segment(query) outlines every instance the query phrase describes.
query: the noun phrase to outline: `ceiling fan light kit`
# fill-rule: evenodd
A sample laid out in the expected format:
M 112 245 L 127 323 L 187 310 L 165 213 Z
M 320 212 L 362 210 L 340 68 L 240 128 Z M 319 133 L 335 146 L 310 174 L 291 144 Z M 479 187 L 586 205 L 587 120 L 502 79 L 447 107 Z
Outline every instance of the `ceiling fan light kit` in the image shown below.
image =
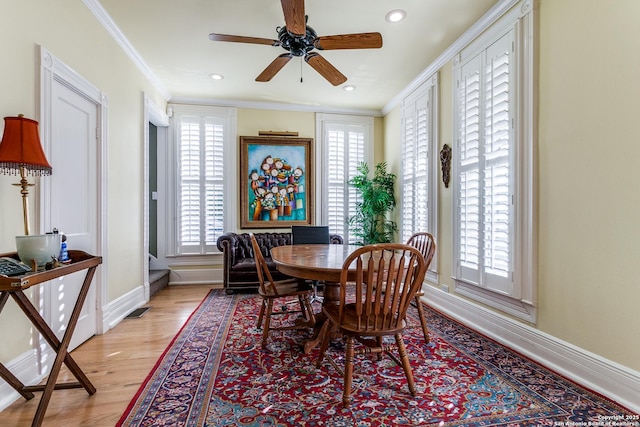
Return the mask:
M 292 57 L 302 57 L 309 65 L 334 86 L 344 83 L 347 79 L 343 74 L 321 55 L 313 50 L 365 49 L 382 48 L 382 36 L 377 32 L 346 34 L 327 36 L 318 36 L 315 30 L 306 24 L 309 17 L 305 15 L 305 9 L 304 0 L 281 0 L 285 23 L 285 27 L 277 27 L 278 40 L 254 37 L 239 36 L 211 33 L 208 38 L 213 41 L 221 41 L 268 45 L 281 47 L 289 52 L 277 56 L 255 79 L 259 82 L 268 82 L 289 62 Z

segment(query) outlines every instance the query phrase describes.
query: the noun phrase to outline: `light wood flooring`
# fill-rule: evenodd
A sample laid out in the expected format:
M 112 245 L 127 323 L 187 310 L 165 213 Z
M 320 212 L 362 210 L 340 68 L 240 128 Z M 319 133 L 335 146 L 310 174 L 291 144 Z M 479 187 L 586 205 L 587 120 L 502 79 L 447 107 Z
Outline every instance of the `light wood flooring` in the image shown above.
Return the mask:
M 74 427 L 78 426 L 113 427 L 120 418 L 134 395 L 172 339 L 213 286 L 195 285 L 166 287 L 153 296 L 148 305 L 153 307 L 140 318 L 124 320 L 106 334 L 95 336 L 70 353 L 97 389 L 93 396 L 89 396 L 84 389 L 58 390 L 54 391 L 47 409 L 43 427 Z M 42 393 L 36 392 L 36 397 L 28 401 L 21 398 L 0 413 L 0 425 L 15 427 L 30 426 Z M 58 380 L 75 380 L 64 368 Z

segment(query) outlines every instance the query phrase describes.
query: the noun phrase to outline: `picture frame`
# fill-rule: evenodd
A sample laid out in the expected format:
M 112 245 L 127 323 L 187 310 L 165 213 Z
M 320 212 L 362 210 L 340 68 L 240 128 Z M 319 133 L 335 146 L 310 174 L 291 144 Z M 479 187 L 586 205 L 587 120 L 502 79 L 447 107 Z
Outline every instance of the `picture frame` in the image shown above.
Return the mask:
M 312 225 L 314 202 L 313 139 L 287 136 L 240 136 L 240 181 L 241 193 L 240 204 L 241 228 L 283 228 L 295 225 Z

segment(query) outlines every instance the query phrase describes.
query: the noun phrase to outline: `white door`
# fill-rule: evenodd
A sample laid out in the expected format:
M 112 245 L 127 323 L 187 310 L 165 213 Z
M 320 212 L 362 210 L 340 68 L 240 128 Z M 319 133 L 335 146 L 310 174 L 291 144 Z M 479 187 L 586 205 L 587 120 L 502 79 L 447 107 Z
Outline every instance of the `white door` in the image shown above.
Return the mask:
M 97 123 L 99 108 L 95 102 L 53 79 L 51 115 L 52 113 L 51 136 L 49 160 L 53 169 L 50 179 L 50 200 L 51 212 L 49 225 L 56 228 L 67 236 L 68 249 L 82 250 L 91 254 L 97 254 L 98 244 L 97 215 L 97 176 L 98 172 L 97 151 Z M 85 275 L 87 271 L 81 271 L 55 280 L 49 288 L 48 303 L 44 305 L 49 312 L 45 314 L 53 331 L 61 338 L 65 329 Z M 96 284 L 94 279 L 87 297 L 70 345 L 71 350 L 96 334 L 97 329 L 96 312 Z

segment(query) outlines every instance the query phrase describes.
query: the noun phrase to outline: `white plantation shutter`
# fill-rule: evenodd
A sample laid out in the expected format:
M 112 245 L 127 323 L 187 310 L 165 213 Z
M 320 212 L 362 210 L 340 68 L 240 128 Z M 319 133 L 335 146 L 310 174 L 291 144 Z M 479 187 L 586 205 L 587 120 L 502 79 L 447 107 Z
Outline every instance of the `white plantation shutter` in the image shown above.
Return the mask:
M 355 206 L 359 196 L 353 187 L 348 184 L 349 180 L 357 174 L 357 166 L 362 162 L 368 162 L 371 168 L 369 155 L 372 138 L 372 119 L 365 117 L 356 117 L 325 114 L 318 115 L 319 126 L 322 130 L 321 142 L 323 149 L 322 161 L 320 169 L 324 188 L 322 192 L 321 215 L 322 223 L 329 226 L 330 233 L 341 235 L 346 243 L 353 243 L 357 240 L 350 231 L 348 222 L 350 217 L 355 215 Z
M 511 48 L 511 37 L 508 33 L 487 49 L 484 72 L 485 86 L 485 103 L 483 183 L 484 202 L 483 209 L 484 249 L 484 268 L 487 275 L 487 286 L 506 293 L 510 292 L 512 256 L 512 215 L 513 211 L 512 196 L 512 166 L 510 142 L 511 138 L 509 67 Z
M 348 192 L 347 199 L 345 203 L 348 207 L 348 218 L 353 217 L 356 213 L 356 203 L 360 202 L 363 200 L 354 187 L 348 184 L 348 181 L 352 179 L 357 173 L 357 166 L 361 163 L 365 161 L 365 130 L 363 126 L 359 125 L 349 125 L 347 129 L 348 141 L 348 148 L 347 146 L 348 157 L 344 159 L 348 167 L 347 175 L 344 178 L 347 183 Z M 350 229 L 349 232 L 341 235 L 347 236 L 347 242 L 352 243 L 357 240 Z
M 224 233 L 224 183 L 223 178 L 224 166 L 224 121 L 220 119 L 215 119 L 207 118 L 205 121 L 205 129 L 206 133 L 205 146 L 206 178 L 205 177 L 206 195 L 206 203 L 204 213 L 206 228 L 204 238 L 205 243 L 208 247 L 215 245 L 218 237 Z
M 364 130 L 362 126 L 345 124 L 327 124 L 326 136 L 328 152 L 328 161 L 326 167 L 328 183 L 327 220 L 331 233 L 340 234 L 346 242 L 354 242 L 355 238 L 349 230 L 348 222 L 350 217 L 354 215 L 356 202 L 360 199 L 355 190 L 347 182 L 358 173 L 356 169 L 359 163 L 364 161 Z
M 480 106 L 480 55 L 464 65 L 462 69 L 462 76 L 458 82 L 459 135 L 458 140 L 459 178 L 458 215 L 459 221 L 459 278 L 480 284 L 479 256 L 480 240 L 480 186 L 479 182 Z
M 414 207 L 416 204 L 415 173 L 416 169 L 416 161 L 415 152 L 417 143 L 416 138 L 416 119 L 412 110 L 405 113 L 403 120 L 402 168 L 401 169 L 402 186 L 401 199 L 401 230 L 402 234 L 401 241 L 406 242 L 416 228 L 414 217 Z
M 200 193 L 199 189 L 200 163 L 200 126 L 198 117 L 184 117 L 179 126 L 179 175 L 180 179 L 178 195 L 180 219 L 179 224 L 179 240 L 183 246 L 192 246 L 199 247 L 200 239 Z
M 338 233 L 346 237 L 344 225 L 348 217 L 348 206 L 345 206 L 344 201 L 349 199 L 345 197 L 349 189 L 344 185 L 345 170 L 349 167 L 343 160 L 345 141 L 345 133 L 335 129 L 327 131 L 326 141 L 328 149 L 328 157 L 326 167 L 328 184 L 327 189 L 327 225 L 332 233 L 340 232 Z
M 401 150 L 402 166 L 400 174 L 401 184 L 401 197 L 400 201 L 401 211 L 401 241 L 405 242 L 415 232 L 430 232 L 435 235 L 435 221 L 434 216 L 436 199 L 434 196 L 437 183 L 432 157 L 435 150 L 434 143 L 437 139 L 432 125 L 435 121 L 433 105 L 434 93 L 434 87 L 430 85 L 419 89 L 417 93 L 407 99 L 403 102 L 402 137 L 402 146 Z M 438 80 L 432 79 L 432 85 Z
M 461 64 L 458 70 L 457 89 L 457 154 L 457 211 L 457 277 L 469 283 L 507 295 L 513 295 L 513 183 L 514 179 L 513 162 L 512 100 L 514 90 L 511 84 L 513 35 L 509 32 L 479 54 Z
M 216 240 L 224 231 L 224 203 L 225 195 L 224 176 L 225 128 L 226 118 L 185 114 L 178 117 L 177 160 L 178 165 L 177 178 L 177 201 L 178 217 L 176 246 L 178 254 L 204 254 L 216 252 Z

